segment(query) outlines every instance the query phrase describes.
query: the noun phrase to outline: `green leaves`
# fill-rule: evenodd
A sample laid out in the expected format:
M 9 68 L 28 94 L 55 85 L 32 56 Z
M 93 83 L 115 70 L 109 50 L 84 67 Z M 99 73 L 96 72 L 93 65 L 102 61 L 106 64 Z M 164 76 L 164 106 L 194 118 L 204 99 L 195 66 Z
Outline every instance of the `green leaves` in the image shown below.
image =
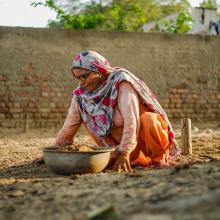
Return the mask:
M 48 22 L 50 27 L 60 27 L 68 29 L 90 29 L 103 30 L 126 31 L 142 31 L 143 24 L 153 21 L 158 21 L 162 18 L 173 13 L 180 12 L 187 4 L 189 7 L 188 0 L 183 0 L 179 1 L 175 0 L 135 0 L 137 1 L 129 0 L 96 1 L 92 0 L 85 3 L 74 0 L 69 1 L 69 5 L 64 6 L 60 5 L 58 7 L 59 0 L 48 0 L 44 2 L 46 3 L 38 2 L 31 3 L 35 7 L 42 5 L 48 7 L 55 11 L 57 14 L 57 19 Z M 175 24 L 170 21 L 161 21 L 168 32 L 183 33 L 189 29 L 188 23 L 190 20 L 190 16 L 185 12 L 181 12 Z M 101 3 L 105 1 L 105 5 Z
M 164 32 L 175 33 L 186 33 L 191 29 L 192 25 L 192 18 L 191 14 L 187 11 L 183 11 L 181 12 L 180 12 L 176 20 L 177 21 L 169 20 L 161 20 L 161 26 L 162 24 L 163 28 L 159 29 Z
M 217 1 L 215 0 L 203 0 L 203 1 L 200 5 L 200 7 L 208 8 L 212 9 L 216 9 L 217 7 Z

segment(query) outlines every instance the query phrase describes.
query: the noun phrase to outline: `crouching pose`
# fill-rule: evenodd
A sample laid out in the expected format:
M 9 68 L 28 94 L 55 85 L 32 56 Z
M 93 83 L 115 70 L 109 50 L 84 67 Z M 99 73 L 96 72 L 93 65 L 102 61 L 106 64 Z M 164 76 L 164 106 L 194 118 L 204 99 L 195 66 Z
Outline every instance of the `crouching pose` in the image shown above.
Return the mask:
M 111 146 L 116 148 L 110 161 L 115 171 L 131 171 L 131 166 L 145 166 L 154 165 L 165 166 L 169 164 L 169 160 L 178 153 L 178 149 L 175 143 L 173 130 L 165 112 L 155 97 L 145 83 L 126 69 L 117 67 L 111 67 L 110 63 L 102 56 L 96 52 L 92 51 L 85 51 L 76 55 L 73 61 L 71 70 L 74 78 L 79 82 L 78 87 L 73 90 L 73 96 L 69 111 L 63 126 L 56 138 L 56 145 L 64 145 L 72 143 L 73 139 L 82 123 L 86 129 L 98 146 Z

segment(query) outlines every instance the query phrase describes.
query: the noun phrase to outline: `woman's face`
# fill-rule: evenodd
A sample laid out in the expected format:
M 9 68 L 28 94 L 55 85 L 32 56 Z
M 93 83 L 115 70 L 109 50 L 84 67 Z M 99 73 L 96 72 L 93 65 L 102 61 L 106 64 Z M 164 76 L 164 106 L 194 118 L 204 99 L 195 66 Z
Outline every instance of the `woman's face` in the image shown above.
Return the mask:
M 85 89 L 90 92 L 97 88 L 103 81 L 103 79 L 102 74 L 85 69 L 81 68 L 73 68 L 72 71 L 73 76 L 79 83 L 82 88 Z

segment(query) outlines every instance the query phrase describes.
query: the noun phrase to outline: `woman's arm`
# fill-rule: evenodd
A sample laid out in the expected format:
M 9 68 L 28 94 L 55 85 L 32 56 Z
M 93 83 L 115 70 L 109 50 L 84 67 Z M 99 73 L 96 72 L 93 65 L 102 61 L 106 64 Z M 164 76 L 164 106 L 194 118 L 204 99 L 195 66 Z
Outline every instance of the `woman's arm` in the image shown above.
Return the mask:
M 139 110 L 139 101 L 137 92 L 134 89 L 130 83 L 124 81 L 120 84 L 119 88 L 118 99 L 118 103 L 119 109 L 123 118 L 124 124 L 123 133 L 121 141 L 119 148 L 119 151 L 123 152 L 127 152 L 129 153 L 136 147 L 137 143 L 137 136 L 139 129 L 140 125 Z
M 126 82 L 122 82 L 119 87 L 118 100 L 118 106 L 124 121 L 124 125 L 122 138 L 116 155 L 116 159 L 114 167 L 114 170 L 118 171 L 122 170 L 127 171 L 131 171 L 130 160 L 130 154 L 132 150 L 136 147 L 137 143 L 137 135 L 139 131 L 140 124 L 139 113 L 139 103 L 138 96 L 136 92 L 133 88 L 130 83 Z
M 65 145 L 72 144 L 73 142 L 73 138 L 78 130 L 81 124 L 82 124 L 82 120 L 80 116 L 80 112 L 79 111 L 77 102 L 75 96 L 73 96 L 71 104 L 69 109 L 68 114 L 66 118 L 63 126 L 59 132 L 58 133 L 56 139 L 56 145 Z

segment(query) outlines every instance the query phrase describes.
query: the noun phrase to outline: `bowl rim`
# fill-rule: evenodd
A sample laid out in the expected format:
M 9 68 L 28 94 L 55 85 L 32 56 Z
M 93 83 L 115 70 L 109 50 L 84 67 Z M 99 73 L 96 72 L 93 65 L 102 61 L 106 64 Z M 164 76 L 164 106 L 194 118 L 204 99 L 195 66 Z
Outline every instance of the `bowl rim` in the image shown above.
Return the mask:
M 51 146 L 49 147 L 44 147 L 42 148 L 43 152 L 59 153 L 77 154 L 86 154 L 90 153 L 91 154 L 98 153 L 102 153 L 111 152 L 115 150 L 115 148 L 113 147 L 107 147 L 104 149 L 100 149 L 92 151 L 67 151 L 55 150 L 58 148 L 55 146 Z

